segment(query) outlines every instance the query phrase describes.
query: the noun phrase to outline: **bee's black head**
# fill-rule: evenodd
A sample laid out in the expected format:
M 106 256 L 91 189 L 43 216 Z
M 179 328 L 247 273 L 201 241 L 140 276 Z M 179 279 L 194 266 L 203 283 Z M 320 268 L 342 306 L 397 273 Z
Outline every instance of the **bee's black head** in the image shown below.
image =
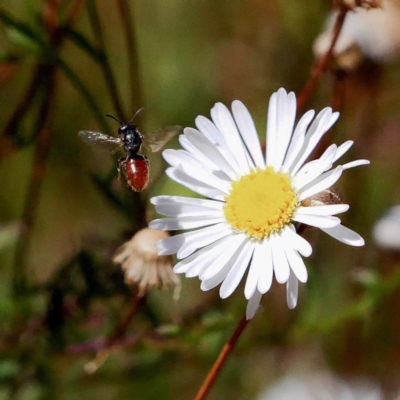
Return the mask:
M 118 133 L 122 142 L 123 142 L 126 148 L 126 150 L 134 151 L 138 151 L 142 143 L 142 136 L 138 130 L 136 125 L 129 123 L 127 124 L 122 124 L 118 130 Z
M 137 125 L 131 123 L 133 119 L 127 123 L 123 123 L 110 114 L 106 115 L 120 123 L 120 128 L 119 126 L 118 133 L 120 138 L 124 145 L 124 148 L 127 152 L 135 154 L 139 151 L 142 143 L 143 137 L 138 130 Z M 134 115 L 136 116 L 140 110 Z

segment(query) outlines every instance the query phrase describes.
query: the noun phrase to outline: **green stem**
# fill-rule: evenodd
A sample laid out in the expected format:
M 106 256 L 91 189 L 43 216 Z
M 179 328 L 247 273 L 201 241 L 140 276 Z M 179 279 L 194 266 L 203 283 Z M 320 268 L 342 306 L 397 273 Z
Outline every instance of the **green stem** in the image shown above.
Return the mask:
M 63 60 L 59 59 L 58 64 L 67 77 L 70 81 L 76 88 L 86 101 L 88 105 L 91 109 L 100 124 L 103 131 L 105 132 L 109 132 L 109 127 L 107 123 L 106 119 L 98 105 L 94 97 L 90 92 L 85 86 L 83 82 L 80 78 Z
M 142 107 L 143 97 L 140 74 L 139 63 L 139 58 L 137 44 L 134 27 L 134 20 L 130 6 L 130 2 L 126 0 L 118 0 L 117 3 L 119 9 L 120 17 L 122 21 L 127 47 L 128 63 L 130 82 L 130 107 L 132 112 Z
M 103 35 L 103 31 L 101 25 L 99 17 L 94 0 L 88 0 L 86 1 L 89 17 L 89 19 L 98 44 L 100 54 L 102 55 L 102 61 L 100 64 L 108 90 L 109 90 L 111 98 L 119 119 L 122 120 L 127 120 L 127 116 L 124 112 L 120 98 L 118 92 L 116 83 L 109 61 L 106 51 L 105 43 Z

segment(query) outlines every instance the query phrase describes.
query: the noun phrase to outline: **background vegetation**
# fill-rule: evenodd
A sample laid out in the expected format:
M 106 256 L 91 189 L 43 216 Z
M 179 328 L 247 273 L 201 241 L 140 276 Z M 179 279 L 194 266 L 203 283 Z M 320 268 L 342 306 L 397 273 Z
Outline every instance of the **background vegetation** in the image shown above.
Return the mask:
M 220 349 L 243 314 L 246 303 L 241 290 L 225 301 L 218 299 L 218 291 L 200 292 L 198 280 L 182 280 L 182 294 L 176 303 L 172 298 L 172 291 L 152 292 L 140 303 L 123 339 L 96 373 L 88 374 L 83 367 L 94 358 L 103 338 L 112 333 L 129 308 L 136 289 L 125 286 L 122 273 L 110 260 L 116 249 L 154 215 L 147 199 L 156 194 L 182 193 L 183 189 L 166 179 L 160 154 L 150 154 L 153 175 L 149 190 L 136 195 L 116 177 L 115 158 L 97 153 L 81 142 L 76 132 L 85 128 L 115 135 L 118 125 L 104 116 L 107 112 L 126 122 L 141 106 L 145 109 L 137 119 L 143 132 L 174 124 L 193 126 L 196 115 L 207 115 L 217 100 L 228 104 L 239 98 L 249 107 L 263 138 L 269 95 L 281 86 L 299 93 L 308 80 L 313 62 L 312 42 L 321 30 L 331 3 L 327 1 L 200 0 L 121 0 L 29 1 L 15 0 L 11 2 L 0 1 L 0 189 L 0 399 L 184 399 L 193 397 Z M 315 251 L 307 263 L 310 281 L 301 287 L 299 306 L 291 312 L 286 308 L 285 289 L 276 283 L 263 300 L 264 308 L 249 326 L 208 398 L 252 399 L 289 371 L 329 369 L 346 379 L 363 377 L 377 383 L 389 399 L 398 389 L 400 349 L 400 274 L 396 255 L 375 248 L 372 238 L 373 225 L 386 209 L 400 201 L 399 177 L 400 85 L 399 62 L 346 76 L 347 91 L 342 91 L 342 114 L 329 139 L 339 144 L 348 139 L 357 140 L 347 159 L 369 158 L 372 166 L 348 171 L 338 187 L 343 201 L 352 205 L 343 222 L 366 238 L 365 248 L 350 248 L 315 230 L 305 233 Z M 334 75 L 327 73 L 305 107 L 321 109 L 333 102 Z M 176 138 L 169 146 L 177 146 Z

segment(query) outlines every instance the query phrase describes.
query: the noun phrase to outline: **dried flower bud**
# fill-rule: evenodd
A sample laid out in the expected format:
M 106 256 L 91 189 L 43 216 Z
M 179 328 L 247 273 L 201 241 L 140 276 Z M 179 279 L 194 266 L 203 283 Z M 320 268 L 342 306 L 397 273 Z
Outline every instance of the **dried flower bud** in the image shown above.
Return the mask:
M 139 295 L 144 295 L 153 287 L 165 289 L 175 284 L 180 289 L 180 282 L 179 277 L 172 271 L 173 261 L 172 256 L 159 256 L 156 249 L 155 244 L 158 240 L 163 239 L 170 235 L 166 232 L 145 228 L 136 233 L 131 240 L 123 244 L 117 251 L 113 259 L 113 263 L 120 264 L 125 273 L 125 283 L 139 286 Z
M 347 14 L 336 44 L 333 51 L 333 63 L 332 67 L 342 69 L 347 71 L 356 69 L 364 58 L 372 60 L 379 63 L 389 62 L 396 58 L 400 53 L 400 25 L 398 22 L 400 19 L 400 4 L 392 0 L 381 0 L 382 8 L 377 8 L 368 10 L 361 8 L 356 8 Z M 324 55 L 330 47 L 332 40 L 333 27 L 337 13 L 332 13 L 328 19 L 324 32 L 316 39 L 313 46 L 314 54 L 318 58 Z M 371 8 L 376 3 L 371 1 L 369 3 Z

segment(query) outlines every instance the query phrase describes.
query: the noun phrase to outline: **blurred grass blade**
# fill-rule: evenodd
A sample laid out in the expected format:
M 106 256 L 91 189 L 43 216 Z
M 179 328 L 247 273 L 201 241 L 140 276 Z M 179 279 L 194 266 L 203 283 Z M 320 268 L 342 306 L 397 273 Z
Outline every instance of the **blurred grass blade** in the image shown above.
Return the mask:
M 83 82 L 79 77 L 63 60 L 59 59 L 59 66 L 64 72 L 67 77 L 76 88 L 81 94 L 87 102 L 93 113 L 101 126 L 102 130 L 105 132 L 110 132 L 107 122 L 105 117 L 101 111 L 95 99 L 87 88 Z
M 65 37 L 70 39 L 79 47 L 90 56 L 92 57 L 95 62 L 100 63 L 104 61 L 104 57 L 102 53 L 97 50 L 89 41 L 84 35 L 70 28 L 66 27 L 61 30 L 67 36 Z
M 120 120 L 127 120 L 128 118 L 127 114 L 125 114 L 122 104 L 122 101 L 119 95 L 117 87 L 116 80 L 112 71 L 107 54 L 105 44 L 101 23 L 96 7 L 96 2 L 93 0 L 87 0 L 86 3 L 90 23 L 94 34 L 97 41 L 97 45 L 101 54 L 103 58 L 100 64 L 113 105 Z
M 128 208 L 126 204 L 114 193 L 110 187 L 110 183 L 109 179 L 105 180 L 94 174 L 92 174 L 91 177 L 96 186 L 99 190 L 110 203 L 118 208 L 122 213 L 126 215 L 130 215 L 130 212 L 127 211 Z
M 13 28 L 9 28 L 6 32 L 8 37 L 10 41 L 20 48 L 28 53 L 38 57 L 42 56 L 44 52 L 43 50 L 45 46 L 42 42 L 38 42 L 36 39 L 31 36 L 29 36 L 17 29 Z
M 42 37 L 27 24 L 23 22 L 17 20 L 13 17 L 0 8 L 0 21 L 1 21 L 8 26 L 13 28 L 18 31 L 23 35 L 33 40 L 42 45 L 46 45 L 46 44 Z
M 119 10 L 123 30 L 125 37 L 127 48 L 128 63 L 129 67 L 130 91 L 130 110 L 140 109 L 143 100 L 141 82 L 140 77 L 138 52 L 134 26 L 134 18 L 133 18 L 129 0 L 118 0 L 117 3 Z

